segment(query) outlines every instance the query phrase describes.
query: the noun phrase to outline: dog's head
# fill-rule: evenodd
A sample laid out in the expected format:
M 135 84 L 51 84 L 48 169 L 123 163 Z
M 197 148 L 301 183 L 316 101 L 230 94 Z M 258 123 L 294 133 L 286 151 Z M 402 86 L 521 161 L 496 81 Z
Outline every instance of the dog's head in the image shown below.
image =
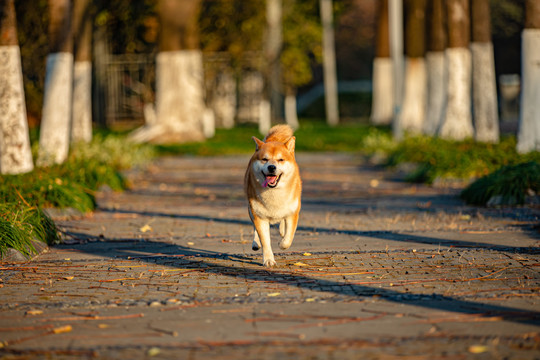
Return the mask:
M 294 156 L 295 142 L 295 137 L 293 136 L 284 142 L 276 142 L 272 141 L 266 142 L 262 141 L 255 137 L 252 137 L 256 144 L 256 150 L 253 163 L 253 171 L 259 183 L 264 187 L 275 188 L 281 183 L 286 183 L 288 179 L 294 172 L 296 168 Z

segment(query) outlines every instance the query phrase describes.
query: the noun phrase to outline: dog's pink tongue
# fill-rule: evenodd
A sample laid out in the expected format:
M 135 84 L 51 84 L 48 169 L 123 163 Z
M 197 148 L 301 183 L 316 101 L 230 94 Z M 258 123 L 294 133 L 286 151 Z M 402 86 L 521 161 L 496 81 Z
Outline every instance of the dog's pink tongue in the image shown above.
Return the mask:
M 265 180 L 263 184 L 263 187 L 267 187 L 269 183 L 274 183 L 277 177 L 278 176 L 266 176 Z

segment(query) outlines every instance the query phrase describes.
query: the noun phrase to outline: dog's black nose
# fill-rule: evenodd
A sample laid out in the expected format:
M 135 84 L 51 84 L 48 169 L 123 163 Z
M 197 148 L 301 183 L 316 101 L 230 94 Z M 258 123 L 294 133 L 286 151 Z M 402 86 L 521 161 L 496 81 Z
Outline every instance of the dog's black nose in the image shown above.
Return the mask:
M 269 165 L 267 168 L 270 173 L 275 173 L 276 169 L 276 166 L 274 165 Z

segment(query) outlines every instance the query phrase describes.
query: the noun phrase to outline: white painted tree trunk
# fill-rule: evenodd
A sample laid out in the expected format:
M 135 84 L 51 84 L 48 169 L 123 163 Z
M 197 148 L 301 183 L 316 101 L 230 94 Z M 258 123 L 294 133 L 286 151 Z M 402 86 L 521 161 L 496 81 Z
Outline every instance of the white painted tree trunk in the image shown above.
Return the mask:
M 203 133 L 206 138 L 211 138 L 215 136 L 215 115 L 212 109 L 208 108 L 205 107 L 203 111 L 201 121 L 203 129 Z
M 283 15 L 282 0 L 266 0 L 266 13 L 267 29 L 265 43 L 265 55 L 268 66 L 268 70 L 266 79 L 268 88 L 268 95 L 271 107 L 271 121 L 280 123 L 283 119 L 283 104 L 281 66 L 280 58 L 283 45 Z
M 19 174 L 31 171 L 33 170 L 33 162 L 29 138 L 22 73 L 20 50 L 18 45 L 10 45 L 8 46 L 0 46 L 0 109 L 2 109 L 0 113 L 0 172 L 3 174 Z
M 60 163 L 64 162 L 68 155 L 71 124 L 72 106 L 73 64 L 73 53 L 52 53 L 47 55 L 44 97 L 40 134 L 38 164 L 42 166 L 52 165 L 54 163 Z
M 92 65 L 90 61 L 76 61 L 74 64 L 73 101 L 73 109 L 71 133 L 71 142 L 90 142 L 92 139 L 92 105 L 91 101 L 92 89 Z
M 285 118 L 286 122 L 291 128 L 296 129 L 295 130 L 299 128 L 299 123 L 297 113 L 297 111 L 296 96 L 292 94 L 287 94 L 285 98 Z
M 370 122 L 375 125 L 387 125 L 392 122 L 394 109 L 394 90 L 393 67 L 392 58 L 374 58 L 373 65 L 372 96 L 372 104 Z
M 223 127 L 227 129 L 234 127 L 234 123 L 237 103 L 236 94 L 236 82 L 233 76 L 230 72 L 221 72 L 217 78 L 217 82 L 212 101 L 212 108 L 214 111 L 217 122 Z
M 401 124 L 401 110 L 403 99 L 403 78 L 404 72 L 403 49 L 403 28 L 403 0 L 388 0 L 389 10 L 389 29 L 390 53 L 393 64 L 393 74 L 394 82 L 393 86 L 394 92 L 394 114 L 392 124 L 393 139 L 400 141 L 403 137 L 403 130 Z
M 482 142 L 496 143 L 499 142 L 499 123 L 495 71 L 494 62 L 493 47 L 492 43 L 487 43 L 471 42 L 472 68 L 473 105 L 475 132 L 475 140 Z
M 325 95 L 326 119 L 329 126 L 336 126 L 339 122 L 338 88 L 337 82 L 336 61 L 335 53 L 333 19 L 333 9 L 332 0 L 320 0 L 320 11 L 323 30 L 323 37 L 322 41 L 323 47 L 323 72 Z
M 471 103 L 471 57 L 470 50 L 466 48 L 449 48 L 445 50 L 448 67 L 448 77 L 447 100 L 445 108 L 443 122 L 439 134 L 442 138 L 454 140 L 462 140 L 466 138 L 473 137 L 474 131 L 472 124 Z
M 540 29 L 524 29 L 522 33 L 522 79 L 521 108 L 519 124 L 517 150 L 521 153 L 525 153 L 533 151 L 540 151 Z
M 214 125 L 209 123 L 204 126 L 203 122 L 207 117 L 204 101 L 204 90 L 202 52 L 198 50 L 182 50 L 178 51 L 159 52 L 156 58 L 156 120 L 154 124 L 147 124 L 131 134 L 131 139 L 136 142 L 171 143 L 176 143 L 194 141 L 201 141 L 205 139 L 205 132 L 209 134 L 214 131 L 207 127 Z
M 426 108 L 426 91 L 427 87 L 426 70 L 425 62 L 424 58 L 413 58 L 407 57 L 405 65 L 406 66 L 405 75 L 405 91 L 401 116 L 401 126 L 402 130 L 413 134 L 417 134 L 421 133 L 423 128 Z
M 266 135 L 270 129 L 271 127 L 271 106 L 269 101 L 265 99 L 260 100 L 259 109 L 259 116 L 258 129 L 261 134 Z
M 444 105 L 446 100 L 447 82 L 446 63 L 444 51 L 433 51 L 426 54 L 427 86 L 427 102 L 426 117 L 424 123 L 423 132 L 428 135 L 432 136 L 438 133 L 443 119 L 443 115 Z

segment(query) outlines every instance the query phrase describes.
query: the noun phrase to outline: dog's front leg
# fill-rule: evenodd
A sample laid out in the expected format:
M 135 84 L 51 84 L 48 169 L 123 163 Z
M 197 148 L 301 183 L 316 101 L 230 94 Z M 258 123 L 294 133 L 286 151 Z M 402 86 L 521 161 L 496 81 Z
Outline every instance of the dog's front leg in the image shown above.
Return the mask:
M 253 216 L 253 221 L 256 231 L 258 234 L 262 248 L 263 256 L 263 265 L 267 267 L 272 267 L 276 265 L 273 252 L 271 247 L 270 234 L 270 223 L 266 220 L 264 220 L 256 216 Z
M 280 248 L 285 250 L 289 248 L 292 244 L 297 226 L 299 215 L 298 211 L 296 213 L 286 218 L 285 219 L 285 232 L 279 244 Z

